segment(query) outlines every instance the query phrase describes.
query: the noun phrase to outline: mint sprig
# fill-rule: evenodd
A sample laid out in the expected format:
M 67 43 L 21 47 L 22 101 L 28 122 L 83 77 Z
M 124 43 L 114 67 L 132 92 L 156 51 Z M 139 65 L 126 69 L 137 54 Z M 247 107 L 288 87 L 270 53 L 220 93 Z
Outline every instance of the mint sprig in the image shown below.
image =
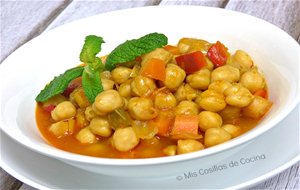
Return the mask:
M 157 48 L 167 45 L 168 41 L 168 39 L 164 34 L 156 33 L 150 33 L 138 39 L 128 40 L 125 42 L 116 47 L 108 56 L 105 64 L 105 68 L 110 71 L 114 69 L 118 63 L 119 64 L 120 64 L 134 60 L 137 57 L 147 53 Z
M 47 85 L 45 87 L 38 95 L 35 100 L 38 102 L 44 102 L 48 100 L 50 98 L 54 96 L 64 92 L 64 91 L 68 86 L 69 83 L 74 79 L 81 76 L 83 72 L 84 68 L 85 67 L 79 66 L 81 67 L 76 67 L 68 70 L 66 71 L 62 74 L 56 77 Z

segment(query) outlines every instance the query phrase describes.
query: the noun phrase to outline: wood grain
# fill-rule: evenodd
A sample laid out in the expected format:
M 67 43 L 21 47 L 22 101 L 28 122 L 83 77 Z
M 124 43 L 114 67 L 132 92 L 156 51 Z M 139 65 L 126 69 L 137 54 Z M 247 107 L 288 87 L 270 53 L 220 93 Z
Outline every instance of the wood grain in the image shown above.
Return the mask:
M 26 42 L 33 38 L 39 34 L 51 23 L 53 18 L 54 18 L 68 5 L 69 1 L 65 0 L 45 1 L 13 1 L 1 0 L 1 50 L 0 63 L 11 53 L 17 48 Z

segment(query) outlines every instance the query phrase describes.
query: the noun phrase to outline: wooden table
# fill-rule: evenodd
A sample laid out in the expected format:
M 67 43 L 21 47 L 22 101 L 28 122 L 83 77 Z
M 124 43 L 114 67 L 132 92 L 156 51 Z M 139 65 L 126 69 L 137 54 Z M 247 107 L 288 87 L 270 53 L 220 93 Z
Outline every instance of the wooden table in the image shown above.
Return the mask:
M 46 31 L 66 23 L 82 18 L 110 11 L 129 8 L 146 6 L 185 5 L 192 5 L 218 7 L 237 11 L 249 14 L 266 20 L 276 25 L 291 35 L 300 44 L 300 0 L 206 0 L 128 0 L 124 1 L 108 0 L 89 1 L 61 0 L 22 0 L 1 0 L 1 52 L 0 63 L 18 47 L 40 34 Z M 281 173 L 251 188 L 252 189 L 299 189 L 299 162 Z M 0 189 L 6 190 L 25 189 L 30 190 L 34 189 L 11 176 L 1 169 L 1 176 Z

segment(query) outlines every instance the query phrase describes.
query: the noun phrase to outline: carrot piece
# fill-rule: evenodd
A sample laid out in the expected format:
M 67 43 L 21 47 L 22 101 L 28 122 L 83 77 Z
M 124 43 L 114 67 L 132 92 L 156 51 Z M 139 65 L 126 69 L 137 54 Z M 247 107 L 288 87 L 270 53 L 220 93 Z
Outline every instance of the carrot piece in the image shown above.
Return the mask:
M 163 47 L 164 49 L 168 51 L 174 55 L 179 55 L 180 53 L 180 51 L 178 47 L 170 45 L 167 45 Z
M 208 58 L 210 59 L 215 66 L 216 67 L 222 66 L 226 64 L 227 58 L 227 52 L 228 48 L 223 44 L 220 42 L 218 41 L 210 47 L 207 53 Z
M 156 118 L 153 119 L 147 122 L 149 123 L 146 123 L 150 126 L 152 126 L 157 127 L 158 131 L 158 133 L 156 133 L 160 136 L 168 137 L 170 132 L 170 130 L 174 122 L 174 117 L 175 119 L 174 113 L 171 111 L 161 111 Z
M 200 51 L 196 51 L 194 52 L 182 55 L 179 56 L 175 58 L 176 61 L 178 65 L 179 66 L 188 74 L 194 73 L 195 72 L 199 70 L 203 67 L 207 65 L 205 58 L 202 52 Z
M 155 58 L 152 58 L 145 62 L 141 69 L 140 75 L 145 76 L 154 79 L 162 81 L 164 81 L 166 76 L 166 71 L 165 67 L 166 63 L 163 60 Z
M 170 134 L 172 138 L 179 139 L 185 139 L 190 138 L 195 139 L 202 138 L 202 134 L 198 134 L 198 116 L 196 115 L 176 115 L 174 125 L 172 129 Z
M 267 91 L 264 89 L 260 89 L 254 92 L 255 97 L 256 96 L 260 96 L 264 98 L 267 98 Z

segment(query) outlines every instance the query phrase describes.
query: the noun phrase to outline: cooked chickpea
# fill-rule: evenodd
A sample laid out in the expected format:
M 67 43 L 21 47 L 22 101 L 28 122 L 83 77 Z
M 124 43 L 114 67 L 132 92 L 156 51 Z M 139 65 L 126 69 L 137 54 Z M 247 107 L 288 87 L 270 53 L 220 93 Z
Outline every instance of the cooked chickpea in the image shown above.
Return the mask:
M 185 71 L 178 66 L 174 64 L 167 64 L 166 71 L 166 77 L 164 83 L 165 86 L 171 90 L 175 90 L 181 85 L 184 80 L 186 76 L 186 75 Z
M 253 62 L 251 58 L 246 52 L 241 50 L 237 50 L 234 55 L 232 55 L 231 63 L 229 63 L 230 65 L 235 67 L 239 69 L 241 73 L 243 73 L 248 70 L 253 66 Z
M 207 89 L 210 83 L 210 74 L 211 74 L 209 70 L 207 69 L 202 69 L 194 73 L 187 76 L 186 78 L 186 82 L 193 88 L 201 90 Z
M 175 114 L 180 115 L 197 115 L 199 113 L 198 106 L 197 104 L 191 101 L 185 100 L 179 103 L 175 109 Z
M 132 127 L 129 127 L 125 128 L 120 128 L 115 131 L 112 138 L 112 143 L 115 148 L 120 151 L 124 152 L 128 151 L 132 149 L 138 145 L 140 140 L 137 137 Z
M 75 116 L 76 114 L 76 107 L 69 101 L 64 101 L 60 103 L 53 109 L 51 113 L 52 118 L 56 121 L 60 121 L 61 120 L 70 118 Z
M 231 120 L 237 118 L 239 118 L 241 115 L 241 108 L 233 106 L 227 105 L 224 109 L 219 112 L 220 116 L 225 120 Z
M 101 79 L 102 85 L 104 90 L 114 89 L 113 88 L 115 83 L 113 83 L 115 82 L 109 79 Z
M 231 139 L 231 136 L 225 129 L 221 128 L 210 128 L 206 130 L 204 138 L 204 142 L 205 146 L 210 147 L 215 145 L 220 144 L 227 141 Z
M 188 140 L 178 140 L 177 145 L 177 153 L 179 154 L 183 154 L 193 152 L 204 149 L 204 147 L 202 143 L 196 140 L 190 139 L 186 139 Z
M 110 71 L 104 71 L 100 73 L 100 78 L 103 79 L 111 79 L 112 78 L 111 73 Z
M 266 99 L 259 96 L 255 96 L 253 101 L 246 107 L 243 108 L 242 111 L 244 115 L 249 117 L 257 119 L 262 117 L 270 108 L 272 104 L 269 100 Z
M 122 107 L 124 103 L 123 100 L 123 99 L 120 95 L 116 90 L 106 90 L 97 95 L 94 102 L 92 106 L 93 109 L 96 113 L 101 115 L 106 114 L 113 111 L 118 108 Z
M 175 97 L 178 102 L 184 100 L 193 100 L 197 98 L 197 97 L 200 93 L 201 92 L 193 88 L 188 84 L 182 83 L 178 89 L 177 89 L 175 93 Z
M 205 110 L 215 112 L 217 112 L 225 108 L 226 107 L 226 103 L 224 99 L 224 95 L 213 90 L 208 89 L 208 90 L 205 91 L 201 93 L 200 98 L 200 99 L 198 102 L 199 106 Z
M 77 133 L 76 138 L 79 141 L 84 144 L 91 144 L 97 141 L 96 137 L 91 131 L 89 127 L 86 127 L 82 129 Z
M 138 97 L 133 97 L 135 98 L 131 98 L 128 103 L 128 110 L 130 114 L 134 119 L 141 120 L 149 120 L 155 118 L 157 115 L 157 111 L 154 107 L 153 103 L 151 99 Z
M 257 68 L 253 69 L 252 69 L 246 72 L 241 76 L 240 83 L 245 87 L 252 93 L 260 89 L 263 89 L 265 85 L 264 77 L 258 72 Z
M 225 100 L 227 104 L 238 107 L 244 107 L 250 104 L 252 101 L 254 97 L 248 89 L 244 87 L 240 84 L 233 84 L 233 85 L 225 90 L 224 93 L 226 97 Z
M 111 74 L 113 81 L 117 83 L 118 84 L 124 83 L 127 79 L 128 80 L 132 71 L 133 70 L 127 67 L 121 66 L 118 67 L 113 70 L 112 70 Z
M 198 124 L 200 129 L 205 132 L 207 129 L 212 128 L 221 127 L 223 121 L 221 117 L 218 113 L 216 113 L 209 111 L 202 111 L 198 116 Z
M 119 89 L 118 88 L 119 93 L 122 97 L 129 98 L 131 97 L 131 80 L 128 80 L 130 81 L 126 81 L 125 83 L 120 84 Z
M 171 53 L 163 48 L 158 48 L 142 56 L 142 60 L 141 65 L 142 65 L 146 62 L 152 58 L 160 59 L 164 61 L 166 63 L 167 63 L 171 60 L 173 56 L 172 53 Z
M 237 137 L 237 136 L 241 135 L 242 131 L 241 127 L 240 127 L 236 125 L 230 124 L 226 124 L 221 127 L 228 132 L 232 137 L 233 138 Z
M 217 80 L 219 81 L 215 81 L 210 84 L 208 88 L 208 89 L 217 91 L 218 92 L 223 94 L 226 89 L 231 86 L 233 85 L 229 82 L 225 80 Z
M 173 108 L 177 105 L 177 101 L 175 97 L 172 93 L 160 93 L 156 95 L 155 98 L 154 103 L 156 108 L 157 107 L 159 109 L 168 109 Z
M 84 115 L 85 113 L 85 118 L 89 121 L 90 121 L 97 116 L 97 115 L 93 109 L 92 106 L 88 106 L 85 110 Z
M 112 132 L 112 128 L 111 128 L 109 123 L 107 119 L 108 118 L 101 117 L 97 117 L 93 119 L 92 119 L 89 125 L 91 132 L 102 137 L 107 137 L 111 136 Z
M 163 153 L 168 156 L 172 156 L 176 155 L 177 146 L 175 145 L 171 145 L 167 146 L 167 147 L 163 149 Z
M 150 94 L 156 89 L 156 85 L 153 79 L 139 75 L 140 76 L 135 77 L 131 83 L 131 90 L 133 94 L 133 95 L 138 96 L 146 96 Z
M 236 68 L 229 65 L 225 65 L 220 67 L 219 67 L 212 71 L 211 76 L 211 81 L 224 80 L 228 81 L 229 82 L 237 82 L 240 78 L 240 71 Z
M 177 45 L 181 53 L 184 53 L 196 51 L 207 51 L 211 45 L 210 43 L 206 41 L 201 39 L 189 38 L 181 38 Z

